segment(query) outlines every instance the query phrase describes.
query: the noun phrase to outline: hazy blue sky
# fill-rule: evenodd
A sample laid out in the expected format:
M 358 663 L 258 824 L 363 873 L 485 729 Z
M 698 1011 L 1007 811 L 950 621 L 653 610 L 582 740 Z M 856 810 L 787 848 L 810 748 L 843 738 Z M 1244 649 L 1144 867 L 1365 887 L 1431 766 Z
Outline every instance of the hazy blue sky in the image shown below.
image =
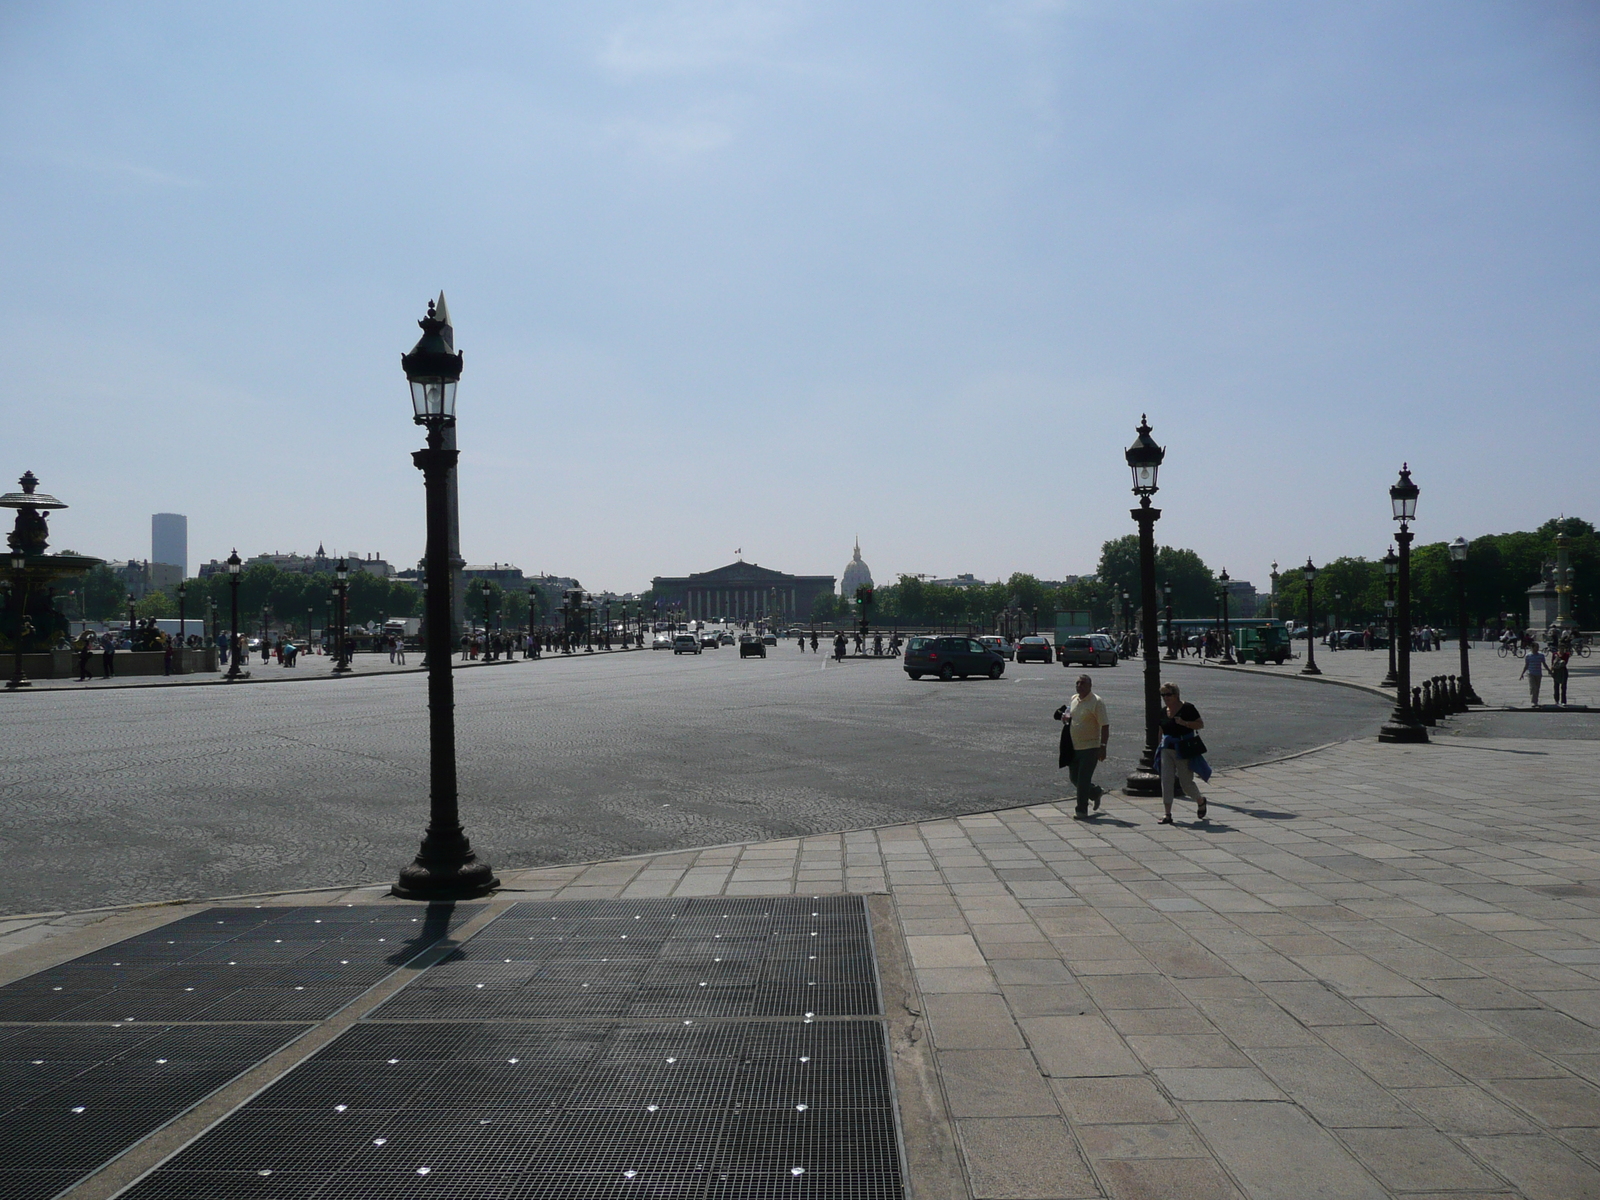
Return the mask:
M 0 486 L 30 467 L 73 508 L 55 519 L 54 546 L 107 557 L 148 556 L 150 512 L 189 514 L 191 560 L 326 545 L 414 562 L 423 547 L 422 489 L 408 453 L 419 444 L 398 362 L 430 295 L 446 290 L 467 364 L 459 400 L 464 553 L 619 589 L 744 557 L 793 572 L 841 572 L 856 534 L 880 582 L 899 572 L 1062 575 L 1093 570 L 1102 540 L 1133 530 L 1123 450 L 1144 410 L 1167 448 L 1158 535 L 1264 587 L 1268 561 L 1383 553 L 1391 532 L 1385 490 L 1408 459 L 1421 486 L 1422 540 L 1530 527 L 1557 513 L 1599 517 L 1600 8 L 1591 3 L 1035 3 L 91 4 L 13 0 L 0 9 L 0 303 L 9 347 L 0 384 Z

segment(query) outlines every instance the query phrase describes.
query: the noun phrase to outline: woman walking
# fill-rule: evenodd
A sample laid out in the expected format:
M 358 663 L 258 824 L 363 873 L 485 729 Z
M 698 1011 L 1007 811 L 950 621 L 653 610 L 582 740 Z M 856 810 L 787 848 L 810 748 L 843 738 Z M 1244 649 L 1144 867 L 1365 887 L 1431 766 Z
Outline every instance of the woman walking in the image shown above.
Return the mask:
M 1159 692 L 1164 708 L 1160 723 L 1160 770 L 1164 814 L 1159 823 L 1173 824 L 1172 809 L 1175 792 L 1179 786 L 1187 797 L 1196 802 L 1198 820 L 1207 820 L 1207 804 L 1194 781 L 1193 761 L 1206 749 L 1197 732 L 1204 727 L 1204 722 L 1195 705 L 1181 701 L 1178 686 L 1163 682 Z

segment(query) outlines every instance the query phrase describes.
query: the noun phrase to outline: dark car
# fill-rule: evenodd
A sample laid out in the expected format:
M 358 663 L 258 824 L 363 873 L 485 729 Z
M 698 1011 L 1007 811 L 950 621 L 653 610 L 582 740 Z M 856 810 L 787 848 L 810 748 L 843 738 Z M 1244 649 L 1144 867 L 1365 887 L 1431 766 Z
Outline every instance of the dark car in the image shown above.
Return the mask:
M 740 636 L 739 645 L 739 654 L 740 658 L 752 656 L 766 657 L 766 647 L 762 641 L 748 634 Z
M 1052 662 L 1054 657 L 1053 649 L 1049 641 L 1043 637 L 1028 636 L 1023 638 L 1017 643 L 1015 661 L 1019 663 L 1029 661 Z
M 1058 648 L 1057 658 L 1065 668 L 1075 665 L 1096 666 L 1115 666 L 1118 662 L 1118 653 L 1115 644 L 1108 635 L 1099 634 L 1065 638 Z
M 1005 668 L 1005 660 L 1000 653 L 974 638 L 955 636 L 924 636 L 911 638 L 906 647 L 904 669 L 914 681 L 926 674 L 934 674 L 946 681 L 958 676 L 964 679 L 973 674 L 981 674 L 999 680 Z

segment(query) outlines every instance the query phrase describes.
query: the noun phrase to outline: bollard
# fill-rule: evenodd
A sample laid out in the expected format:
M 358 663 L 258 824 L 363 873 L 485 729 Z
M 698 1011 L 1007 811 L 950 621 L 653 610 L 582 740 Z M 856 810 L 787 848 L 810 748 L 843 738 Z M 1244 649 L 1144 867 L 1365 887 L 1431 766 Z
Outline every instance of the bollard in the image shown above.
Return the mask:
M 1412 687 L 1412 699 L 1411 703 L 1412 713 L 1419 723 L 1426 723 L 1423 721 L 1422 702 L 1422 689 L 1418 686 Z
M 1433 726 L 1437 724 L 1434 708 L 1433 681 L 1429 679 L 1423 681 L 1421 685 L 1420 720 L 1424 725 Z
M 1451 702 L 1452 713 L 1461 713 L 1466 711 L 1466 706 L 1462 699 L 1458 675 L 1450 675 L 1448 678 L 1449 694 Z

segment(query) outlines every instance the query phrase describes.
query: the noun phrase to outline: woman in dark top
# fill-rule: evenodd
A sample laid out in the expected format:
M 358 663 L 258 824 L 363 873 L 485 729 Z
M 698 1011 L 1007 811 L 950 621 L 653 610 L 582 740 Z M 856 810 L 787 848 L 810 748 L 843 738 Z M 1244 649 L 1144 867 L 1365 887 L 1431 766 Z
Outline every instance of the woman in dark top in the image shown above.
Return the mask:
M 1187 758 L 1178 756 L 1179 742 L 1186 734 L 1197 733 L 1205 725 L 1195 705 L 1181 701 L 1178 686 L 1164 682 L 1159 690 L 1164 707 L 1160 722 L 1161 741 L 1159 755 L 1164 815 L 1159 824 L 1173 824 L 1172 809 L 1175 792 L 1180 785 L 1185 795 L 1196 802 L 1198 820 L 1206 820 L 1207 805 L 1194 780 L 1194 771 Z

